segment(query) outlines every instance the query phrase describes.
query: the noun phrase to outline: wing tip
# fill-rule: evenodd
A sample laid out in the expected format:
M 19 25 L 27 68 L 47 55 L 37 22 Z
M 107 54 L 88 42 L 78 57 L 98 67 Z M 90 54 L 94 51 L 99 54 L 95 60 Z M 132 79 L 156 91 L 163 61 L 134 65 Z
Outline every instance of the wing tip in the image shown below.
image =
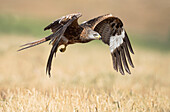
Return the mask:
M 125 75 L 124 71 L 118 71 L 123 75 Z
M 48 77 L 51 78 L 51 74 L 49 70 L 48 72 L 46 69 L 46 75 L 50 76 Z
M 131 74 L 131 72 L 132 71 L 128 70 L 125 69 L 128 74 Z
M 134 54 L 135 54 L 132 48 L 131 53 Z
M 50 79 L 51 75 L 51 71 L 50 73 L 51 69 L 48 63 L 47 62 L 46 71 L 46 75 L 48 75 Z
M 48 26 L 44 28 L 44 32 L 45 31 L 51 28 L 48 27 Z
M 132 63 L 131 67 L 134 68 L 135 68 L 134 64 Z

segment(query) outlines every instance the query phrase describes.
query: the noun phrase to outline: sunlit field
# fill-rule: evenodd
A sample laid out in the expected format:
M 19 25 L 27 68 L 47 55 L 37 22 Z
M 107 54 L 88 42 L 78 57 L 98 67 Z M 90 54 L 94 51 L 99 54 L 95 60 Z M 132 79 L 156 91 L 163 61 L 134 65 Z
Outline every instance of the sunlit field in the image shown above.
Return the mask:
M 24 38 L 21 36 L 12 36 L 2 35 L 0 39 L 0 63 L 1 61 L 0 68 L 0 111 L 130 111 L 151 111 L 166 112 L 170 111 L 170 99 L 169 101 L 170 93 L 169 83 L 170 75 L 170 53 L 160 52 L 150 50 L 146 50 L 136 47 L 134 49 L 135 53 L 132 57 L 135 65 L 135 69 L 131 69 L 132 73 L 131 76 L 127 74 L 123 76 L 119 73 L 115 72 L 112 67 L 112 62 L 110 52 L 108 47 L 102 43 L 97 41 L 85 44 L 70 45 L 65 53 L 60 53 L 59 51 L 53 62 L 52 71 L 52 77 L 50 78 L 46 75 L 45 70 L 46 63 L 51 46 L 46 43 L 40 46 L 20 52 L 17 52 L 18 46 L 22 44 L 36 39 L 37 38 L 26 36 Z

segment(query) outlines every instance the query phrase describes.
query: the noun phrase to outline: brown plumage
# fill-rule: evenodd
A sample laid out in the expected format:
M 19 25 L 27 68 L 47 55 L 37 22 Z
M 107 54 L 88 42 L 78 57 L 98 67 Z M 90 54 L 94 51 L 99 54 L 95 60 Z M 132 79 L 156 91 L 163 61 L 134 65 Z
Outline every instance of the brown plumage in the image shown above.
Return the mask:
M 77 43 L 84 43 L 92 41 L 90 40 L 101 39 L 106 44 L 110 46 L 111 55 L 112 55 L 113 64 L 113 68 L 117 71 L 119 70 L 120 74 L 124 74 L 124 69 L 125 69 L 127 73 L 131 74 L 128 64 L 126 60 L 127 59 L 129 63 L 132 67 L 134 67 L 129 51 L 129 49 L 132 54 L 135 54 L 134 53 L 127 35 L 126 31 L 124 30 L 122 21 L 118 18 L 113 16 L 110 14 L 103 15 L 90 20 L 79 25 L 77 21 L 82 15 L 81 13 L 74 13 L 76 14 L 72 14 L 64 16 L 58 19 L 43 29 L 46 30 L 51 29 L 53 33 L 50 35 L 42 39 L 29 43 L 20 46 L 24 48 L 22 48 L 17 51 L 19 51 L 38 45 L 42 43 L 50 40 L 50 43 L 52 43 L 52 47 L 48 60 L 46 70 L 50 77 L 50 73 L 51 67 L 53 57 L 57 50 L 60 45 L 64 45 L 65 47 L 60 49 L 61 52 L 65 52 L 67 45 Z

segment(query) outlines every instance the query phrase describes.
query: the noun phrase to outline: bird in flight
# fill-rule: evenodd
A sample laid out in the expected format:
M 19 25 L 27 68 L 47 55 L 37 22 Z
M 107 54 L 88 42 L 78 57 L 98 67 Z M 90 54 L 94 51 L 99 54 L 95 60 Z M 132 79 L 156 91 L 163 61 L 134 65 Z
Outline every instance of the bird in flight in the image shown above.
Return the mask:
M 53 58 L 57 51 L 60 45 L 64 45 L 64 48 L 60 48 L 60 52 L 65 52 L 66 48 L 69 44 L 81 43 L 85 43 L 89 42 L 93 40 L 101 40 L 110 47 L 110 50 L 112 58 L 113 64 L 113 68 L 117 71 L 119 71 L 123 76 L 124 74 L 124 68 L 127 73 L 131 74 L 127 61 L 127 59 L 130 65 L 130 66 L 134 68 L 134 67 L 129 51 L 133 54 L 134 54 L 130 41 L 126 32 L 124 28 L 123 29 L 123 24 L 121 20 L 117 17 L 115 17 L 111 14 L 107 14 L 91 19 L 88 21 L 83 22 L 82 24 L 78 24 L 78 19 L 83 15 L 80 13 L 73 13 L 75 14 L 70 14 L 62 17 L 53 22 L 43 29 L 45 30 L 43 31 L 51 29 L 52 33 L 52 34 L 46 37 L 39 40 L 24 44 L 24 45 L 20 46 L 21 48 L 17 51 L 20 51 L 40 44 L 45 42 L 50 41 L 49 44 L 52 44 L 51 52 L 50 53 L 47 64 L 46 69 L 46 73 L 50 76 L 52 75 L 50 74 L 51 68 Z

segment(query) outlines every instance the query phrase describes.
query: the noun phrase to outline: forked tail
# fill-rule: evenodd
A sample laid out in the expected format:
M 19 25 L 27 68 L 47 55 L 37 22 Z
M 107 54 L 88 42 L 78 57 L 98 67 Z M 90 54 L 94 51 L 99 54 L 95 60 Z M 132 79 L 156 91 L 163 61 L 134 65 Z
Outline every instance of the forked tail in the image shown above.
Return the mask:
M 49 41 L 53 36 L 53 35 L 53 34 L 46 37 L 39 40 L 38 40 L 28 43 L 25 44 L 20 46 L 21 47 L 23 47 L 18 50 L 16 51 L 21 51 L 25 49 L 30 48 L 45 42 Z

